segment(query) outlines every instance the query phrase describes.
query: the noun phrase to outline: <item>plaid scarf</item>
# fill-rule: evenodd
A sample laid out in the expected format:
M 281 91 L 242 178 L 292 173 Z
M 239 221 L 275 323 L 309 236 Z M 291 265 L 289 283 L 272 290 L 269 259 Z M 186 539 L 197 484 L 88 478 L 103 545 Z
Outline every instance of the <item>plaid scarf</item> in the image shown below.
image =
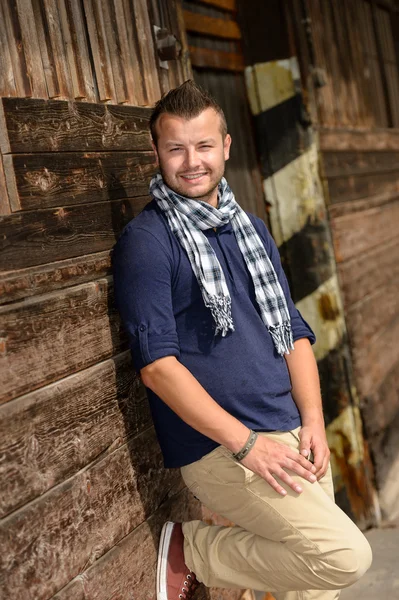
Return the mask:
M 200 287 L 205 304 L 210 310 L 215 323 L 215 336 L 219 333 L 224 337 L 229 330 L 235 331 L 231 313 L 231 299 L 222 268 L 212 247 L 202 230 L 222 226 L 230 221 L 239 247 L 254 284 L 256 299 L 260 309 L 261 317 L 272 337 L 277 352 L 282 355 L 294 349 L 290 317 L 285 297 L 272 264 L 262 242 L 245 211 L 238 205 L 225 178 L 221 179 L 218 190 L 218 209 L 203 201 L 183 197 L 166 186 L 161 175 L 157 174 L 150 183 L 150 193 L 166 216 L 169 226 L 186 252 Z

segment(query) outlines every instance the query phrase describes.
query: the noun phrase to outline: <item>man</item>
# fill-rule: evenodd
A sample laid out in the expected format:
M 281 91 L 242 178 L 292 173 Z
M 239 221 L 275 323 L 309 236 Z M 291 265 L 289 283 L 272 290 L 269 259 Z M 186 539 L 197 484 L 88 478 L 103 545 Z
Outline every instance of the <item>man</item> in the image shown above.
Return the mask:
M 223 175 L 231 144 L 223 112 L 213 99 L 190 80 L 172 91 L 157 103 L 149 123 L 160 172 L 150 183 L 151 202 L 124 230 L 115 248 L 113 261 L 117 305 L 128 333 L 134 363 L 148 391 L 151 410 L 166 467 L 180 467 L 183 479 L 193 494 L 212 510 L 232 521 L 235 527 L 208 525 L 202 522 L 166 523 L 161 534 L 157 578 L 157 600 L 188 600 L 200 581 L 209 586 L 272 591 L 277 600 L 331 600 L 339 597 L 339 589 L 352 584 L 368 569 L 372 558 L 369 545 L 355 525 L 334 503 L 317 368 L 311 346 L 316 338 L 292 302 L 276 246 L 262 220 L 240 209 Z

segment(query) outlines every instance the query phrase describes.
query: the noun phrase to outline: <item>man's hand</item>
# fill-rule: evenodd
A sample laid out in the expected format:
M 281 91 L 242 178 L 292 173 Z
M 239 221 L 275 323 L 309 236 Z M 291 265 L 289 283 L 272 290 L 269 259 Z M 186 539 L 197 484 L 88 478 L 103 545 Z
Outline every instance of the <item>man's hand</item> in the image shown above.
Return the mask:
M 299 434 L 300 440 L 300 453 L 307 458 L 312 451 L 314 459 L 315 473 L 318 481 L 325 475 L 328 467 L 330 456 L 330 451 L 328 447 L 324 425 L 325 424 L 318 424 L 316 425 L 306 425 L 302 427 Z
M 275 478 L 276 476 L 290 487 L 297 493 L 301 493 L 303 488 L 285 471 L 287 469 L 313 483 L 317 480 L 315 475 L 316 469 L 312 463 L 299 453 L 293 450 L 287 446 L 259 435 L 253 447 L 248 454 L 241 462 L 246 467 L 267 481 L 271 487 L 284 497 L 288 493 L 279 483 Z

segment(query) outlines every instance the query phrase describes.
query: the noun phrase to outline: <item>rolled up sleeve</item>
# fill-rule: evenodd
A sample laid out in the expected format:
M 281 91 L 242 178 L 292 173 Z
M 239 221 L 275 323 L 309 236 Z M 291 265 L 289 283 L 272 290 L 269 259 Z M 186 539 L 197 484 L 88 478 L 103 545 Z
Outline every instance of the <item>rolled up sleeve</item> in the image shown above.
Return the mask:
M 167 356 L 181 357 L 172 301 L 172 270 L 171 261 L 166 250 L 154 235 L 147 230 L 128 226 L 122 234 L 113 250 L 112 263 L 114 282 L 115 302 L 128 336 L 134 366 L 137 372 L 157 359 Z
M 311 344 L 315 344 L 316 337 L 312 329 L 302 316 L 300 312 L 296 307 L 292 299 L 287 279 L 282 266 L 280 256 L 276 245 L 272 237 L 263 222 L 259 218 L 258 223 L 261 229 L 260 234 L 265 243 L 265 247 L 273 265 L 287 301 L 287 304 L 291 320 L 291 324 L 293 335 L 293 340 L 295 341 L 302 338 L 308 338 Z

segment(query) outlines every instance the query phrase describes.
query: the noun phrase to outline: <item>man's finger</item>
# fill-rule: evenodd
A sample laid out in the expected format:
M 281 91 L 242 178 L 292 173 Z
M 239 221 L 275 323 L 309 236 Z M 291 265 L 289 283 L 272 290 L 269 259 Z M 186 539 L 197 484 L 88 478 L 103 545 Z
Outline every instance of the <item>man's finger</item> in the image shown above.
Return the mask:
M 276 480 L 270 473 L 269 473 L 265 475 L 265 479 L 268 484 L 279 494 L 283 496 L 286 496 L 287 492 Z
M 311 450 L 311 436 L 305 433 L 301 432 L 303 434 L 301 435 L 300 436 L 300 454 L 306 457 L 307 459 L 309 455 Z

